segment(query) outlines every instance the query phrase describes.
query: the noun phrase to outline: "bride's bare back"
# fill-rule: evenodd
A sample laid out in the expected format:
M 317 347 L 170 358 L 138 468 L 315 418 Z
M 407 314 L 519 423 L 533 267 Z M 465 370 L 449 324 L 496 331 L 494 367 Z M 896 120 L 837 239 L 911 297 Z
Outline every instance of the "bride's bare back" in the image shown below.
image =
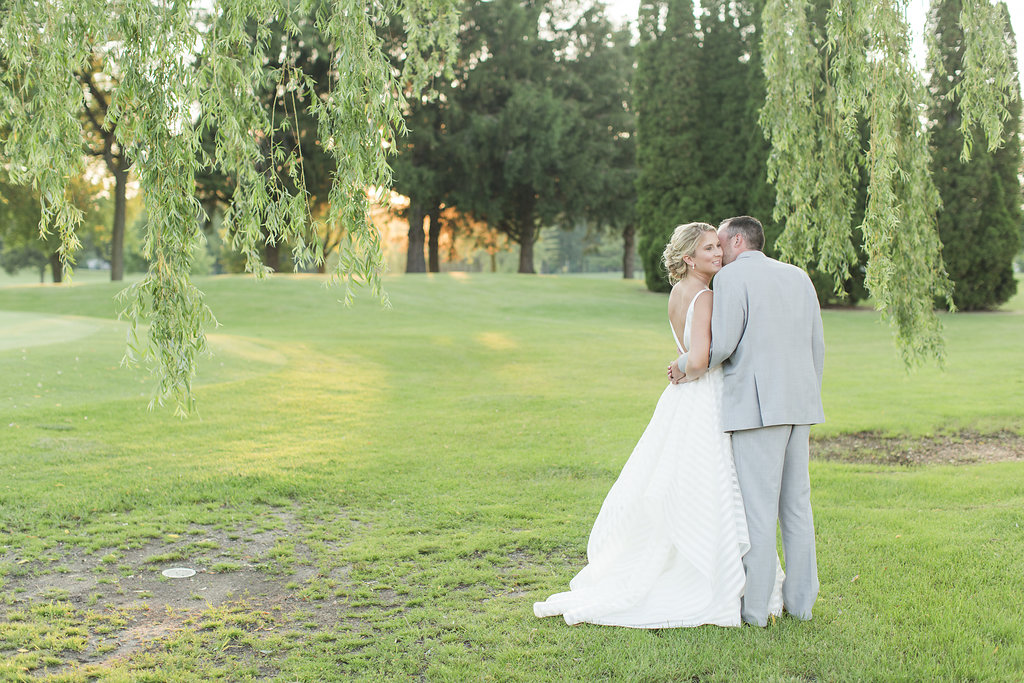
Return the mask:
M 670 294 L 668 309 L 669 320 L 673 330 L 681 344 L 685 344 L 686 335 L 689 331 L 689 347 L 681 350 L 687 353 L 687 364 L 684 370 L 688 379 L 692 381 L 706 372 L 710 355 L 711 335 L 711 317 L 713 302 L 713 293 L 709 292 L 698 297 L 701 292 L 707 290 L 705 283 L 697 279 L 688 278 L 675 284 Z M 687 312 L 692 302 L 695 307 L 690 321 L 691 329 L 687 330 L 686 325 Z

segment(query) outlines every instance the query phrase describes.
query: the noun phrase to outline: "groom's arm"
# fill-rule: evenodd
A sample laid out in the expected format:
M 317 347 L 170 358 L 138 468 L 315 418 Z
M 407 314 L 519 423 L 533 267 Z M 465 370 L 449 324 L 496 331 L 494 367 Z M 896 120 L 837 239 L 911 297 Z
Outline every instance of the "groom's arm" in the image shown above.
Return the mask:
M 814 309 L 812 317 L 812 358 L 818 382 L 819 391 L 822 385 L 824 365 L 825 347 L 823 331 L 823 325 L 816 293 L 815 293 L 811 284 L 811 304 Z
M 709 368 L 719 365 L 729 358 L 736 349 L 745 327 L 747 315 L 745 298 L 743 295 L 741 283 L 723 271 L 716 276 L 714 295 L 714 303 L 711 319 L 711 350 Z

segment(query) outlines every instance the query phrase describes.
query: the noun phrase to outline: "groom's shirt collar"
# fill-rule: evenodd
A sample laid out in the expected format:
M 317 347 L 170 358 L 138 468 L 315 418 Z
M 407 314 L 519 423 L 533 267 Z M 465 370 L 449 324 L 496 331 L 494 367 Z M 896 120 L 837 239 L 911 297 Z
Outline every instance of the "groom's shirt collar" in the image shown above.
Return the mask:
M 756 250 L 747 250 L 737 255 L 735 260 L 747 258 L 765 258 L 766 256 L 762 251 Z

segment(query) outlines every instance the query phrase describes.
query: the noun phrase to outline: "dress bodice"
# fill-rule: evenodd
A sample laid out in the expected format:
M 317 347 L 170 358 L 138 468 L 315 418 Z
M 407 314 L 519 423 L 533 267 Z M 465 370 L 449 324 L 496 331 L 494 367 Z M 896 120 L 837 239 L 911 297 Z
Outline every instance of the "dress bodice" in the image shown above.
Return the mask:
M 697 293 L 690 302 L 685 316 L 683 338 L 681 343 L 675 331 L 670 322 L 670 328 L 676 343 L 677 349 L 680 354 L 688 352 L 690 346 L 691 334 L 691 326 L 695 303 L 701 294 L 712 290 L 705 288 Z

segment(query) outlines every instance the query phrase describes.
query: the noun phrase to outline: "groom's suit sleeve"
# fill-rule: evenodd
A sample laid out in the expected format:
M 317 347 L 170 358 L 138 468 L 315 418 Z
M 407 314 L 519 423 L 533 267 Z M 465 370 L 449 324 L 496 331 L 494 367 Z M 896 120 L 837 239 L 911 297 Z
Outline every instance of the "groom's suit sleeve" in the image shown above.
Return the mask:
M 716 276 L 711 325 L 712 330 L 710 367 L 718 366 L 733 354 L 742 336 L 747 321 L 746 298 L 743 291 L 745 285 L 732 275 L 724 270 Z
M 821 389 L 823 378 L 825 347 L 823 331 L 823 324 L 817 299 L 816 293 L 811 285 L 811 290 L 810 294 L 815 311 L 812 317 L 812 358 L 817 377 L 819 389 Z

